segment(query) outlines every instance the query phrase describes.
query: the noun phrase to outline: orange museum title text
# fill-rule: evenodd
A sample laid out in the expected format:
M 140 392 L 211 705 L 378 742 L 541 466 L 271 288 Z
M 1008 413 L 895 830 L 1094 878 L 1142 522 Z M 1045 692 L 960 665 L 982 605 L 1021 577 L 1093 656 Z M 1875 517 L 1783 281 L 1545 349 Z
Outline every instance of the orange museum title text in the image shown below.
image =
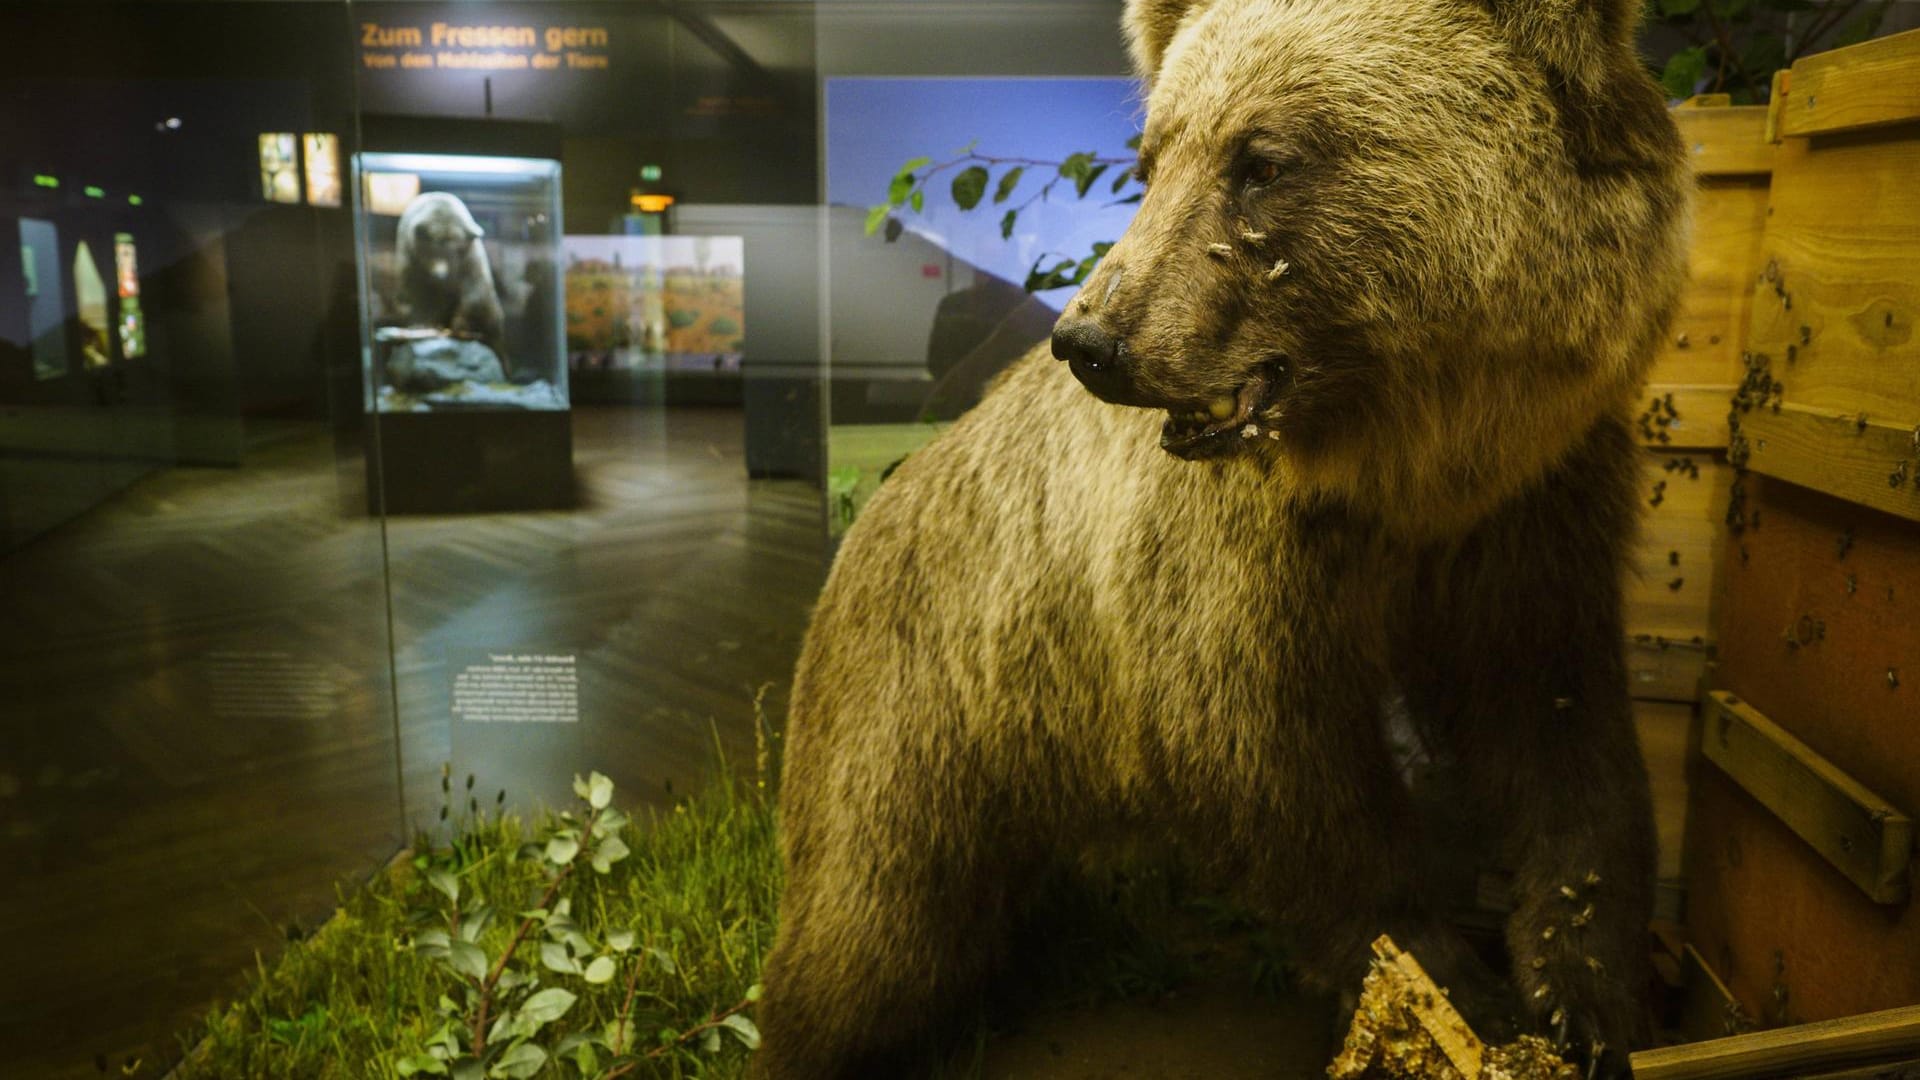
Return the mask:
M 374 22 L 365 22 L 361 24 L 363 48 L 429 48 L 544 49 L 549 52 L 577 49 L 606 48 L 610 42 L 609 31 L 603 27 L 552 26 L 541 31 L 532 26 L 484 25 L 463 25 L 435 22 L 424 28 L 417 26 L 389 26 Z

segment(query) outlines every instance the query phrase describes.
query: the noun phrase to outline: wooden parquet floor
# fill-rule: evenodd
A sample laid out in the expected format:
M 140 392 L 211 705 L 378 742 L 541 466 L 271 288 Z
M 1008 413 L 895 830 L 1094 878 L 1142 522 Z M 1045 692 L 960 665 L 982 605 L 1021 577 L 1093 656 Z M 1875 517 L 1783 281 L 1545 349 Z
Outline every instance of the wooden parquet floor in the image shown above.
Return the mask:
M 367 517 L 357 457 L 337 457 L 332 434 L 321 430 L 263 447 L 240 470 L 168 468 L 0 562 L 0 926 L 7 927 L 6 976 L 0 995 L 0 1074 L 95 1077 L 97 1055 L 113 1068 L 139 1056 L 151 1076 L 179 1052 L 174 1037 L 295 926 L 312 926 L 333 907 L 335 883 L 368 873 L 438 812 L 441 763 L 482 770 L 478 788 L 524 803 L 543 785 L 528 769 L 608 771 L 630 803 L 663 803 L 708 775 L 720 750 L 736 769 L 752 765 L 755 690 L 777 725 L 807 612 L 825 576 L 825 537 L 820 494 L 805 482 L 747 480 L 737 410 L 578 409 L 574 456 L 583 505 L 572 511 L 389 519 Z M 581 722 L 457 737 L 448 702 L 453 672 L 472 649 L 569 652 L 579 665 Z

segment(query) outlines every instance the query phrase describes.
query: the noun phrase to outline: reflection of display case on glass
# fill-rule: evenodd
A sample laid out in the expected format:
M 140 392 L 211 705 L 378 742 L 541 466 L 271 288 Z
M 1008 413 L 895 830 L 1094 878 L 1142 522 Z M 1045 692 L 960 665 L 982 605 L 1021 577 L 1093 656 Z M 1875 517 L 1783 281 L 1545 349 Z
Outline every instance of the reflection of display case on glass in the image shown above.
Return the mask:
M 396 513 L 549 508 L 571 505 L 571 438 L 560 275 L 561 193 L 559 162 L 537 157 L 368 151 L 355 160 L 361 203 L 361 265 L 367 305 L 365 356 L 366 409 L 379 416 L 385 509 Z

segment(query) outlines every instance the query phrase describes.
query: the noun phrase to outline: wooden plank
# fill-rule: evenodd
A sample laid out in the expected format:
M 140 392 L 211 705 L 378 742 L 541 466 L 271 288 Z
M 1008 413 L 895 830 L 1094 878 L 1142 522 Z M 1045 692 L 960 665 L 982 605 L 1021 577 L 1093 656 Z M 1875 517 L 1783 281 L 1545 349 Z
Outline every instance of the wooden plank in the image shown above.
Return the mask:
M 1658 874 L 1661 881 L 1679 879 L 1682 871 L 1682 852 L 1688 791 L 1686 768 L 1688 743 L 1694 710 L 1691 704 L 1636 701 L 1632 707 L 1639 742 L 1650 778 L 1658 845 Z
M 1856 130 L 1920 120 L 1920 30 L 1914 30 L 1799 59 L 1792 67 L 1790 89 L 1780 112 L 1779 133 L 1791 137 Z
M 1713 685 L 1735 693 L 1886 800 L 1911 812 L 1920 807 L 1920 623 L 1920 525 L 1754 472 L 1739 480 L 1745 529 L 1730 539 L 1722 563 L 1727 580 L 1717 633 Z M 1913 909 L 1877 906 L 1788 827 L 1716 767 L 1702 765 L 1691 776 L 1686 863 L 1688 937 L 1754 1014 L 1770 1024 L 1825 1019 L 1920 1002 L 1920 963 L 1888 962 L 1889 957 L 1920 957 L 1920 922 Z M 1804 620 L 1817 625 L 1811 645 L 1790 644 L 1785 629 Z
M 1641 413 L 1642 423 L 1636 423 L 1635 433 L 1642 445 L 1649 449 L 1664 451 L 1697 450 L 1722 450 L 1728 445 L 1729 431 L 1726 416 L 1735 387 L 1728 385 L 1688 385 L 1654 384 L 1647 387 Z M 1657 407 L 1651 403 L 1656 400 L 1662 403 Z M 1671 411 L 1666 407 L 1670 395 Z
M 1663 633 L 1635 634 L 1628 642 L 1626 657 L 1631 697 L 1637 701 L 1690 703 L 1698 699 L 1702 679 L 1708 668 L 1713 642 L 1704 638 L 1696 642 L 1690 637 L 1679 638 Z
M 1861 413 L 1908 429 L 1920 423 L 1920 339 L 1914 332 L 1920 317 L 1920 182 L 1920 125 L 1885 134 L 1788 141 L 1781 147 L 1771 192 L 1773 214 L 1767 221 L 1762 268 L 1757 277 L 1747 347 L 1764 377 L 1780 383 L 1782 401 L 1850 415 Z
M 1735 386 L 1746 374 L 1740 358 L 1746 349 L 1756 277 L 1764 265 L 1763 244 L 1769 188 L 1765 175 L 1702 180 L 1698 186 L 1689 252 L 1690 277 L 1680 308 L 1658 355 L 1648 381 L 1659 386 Z
M 1879 904 L 1903 904 L 1908 896 L 1908 868 L 1913 856 L 1913 821 L 1782 728 L 1728 692 L 1713 691 L 1702 737 L 1702 753 Z
M 1780 125 L 1783 109 L 1788 99 L 1791 82 L 1791 70 L 1777 70 L 1773 73 L 1766 120 L 1765 139 L 1769 144 L 1778 145 L 1781 141 Z
M 1711 638 L 1721 582 L 1719 562 L 1733 471 L 1707 452 L 1648 452 L 1642 465 L 1645 508 L 1641 534 L 1624 587 L 1625 615 L 1630 638 L 1645 636 L 1699 646 Z M 1678 700 L 1693 700 L 1696 694 L 1690 686 Z
M 1840 1071 L 1797 1076 L 1795 1080 L 1911 1080 L 1915 1077 L 1920 1077 L 1920 1059 L 1907 1059 L 1896 1061 L 1882 1061 L 1869 1065 L 1847 1068 Z
M 1711 107 L 1675 108 L 1673 117 L 1680 131 L 1695 174 L 1702 177 L 1765 174 L 1771 171 L 1773 151 L 1765 136 L 1767 106 Z
M 1634 1053 L 1630 1059 L 1636 1080 L 1761 1080 L 1778 1077 L 1803 1076 L 1814 1070 L 1831 1070 L 1881 1062 L 1905 1060 L 1920 1053 L 1920 1005 L 1849 1017 Z
M 1689 1042 L 1716 1040 L 1751 1030 L 1752 1021 L 1726 984 L 1690 943 L 1682 949 L 1681 968 L 1684 989 L 1678 1031 Z
M 1920 423 L 1892 423 L 1853 413 L 1843 413 L 1786 403 L 1777 411 L 1763 407 L 1741 416 L 1737 455 L 1743 452 L 1746 468 L 1911 520 L 1920 521 Z

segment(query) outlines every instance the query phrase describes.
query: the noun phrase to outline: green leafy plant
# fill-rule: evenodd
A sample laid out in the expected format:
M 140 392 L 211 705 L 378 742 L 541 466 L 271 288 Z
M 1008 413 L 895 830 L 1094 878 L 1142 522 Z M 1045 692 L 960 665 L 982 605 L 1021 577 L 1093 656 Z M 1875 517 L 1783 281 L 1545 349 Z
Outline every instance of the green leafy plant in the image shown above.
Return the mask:
M 828 475 L 827 490 L 829 510 L 835 531 L 842 532 L 850 526 L 857 511 L 856 494 L 861 478 L 861 470 L 855 466 L 840 466 L 831 470 Z
M 989 156 L 969 145 L 947 161 L 936 163 L 928 156 L 907 160 L 890 180 L 888 201 L 870 207 L 864 228 L 868 236 L 880 232 L 889 243 L 903 232 L 902 212 L 925 213 L 929 189 L 942 177 L 947 177 L 947 193 L 954 205 L 966 213 L 986 205 L 1002 209 L 1000 220 L 1001 239 L 1011 239 L 1021 214 L 1040 202 L 1048 200 L 1063 184 L 1070 186 L 1077 201 L 1097 192 L 1110 201 L 1106 205 L 1127 205 L 1139 202 L 1144 194 L 1135 171 L 1136 157 L 1101 157 L 1090 151 L 1074 152 L 1059 160 Z M 1037 258 L 1026 276 L 1025 287 L 1029 293 L 1082 284 L 1113 244 L 1100 241 L 1083 257 L 1047 251 Z M 1016 198 L 1029 174 L 1047 178 L 1023 197 Z M 1137 152 L 1140 136 L 1135 135 L 1126 146 Z
M 1647 30 L 1659 26 L 1686 43 L 1663 55 L 1657 51 L 1648 57 L 1670 97 L 1682 99 L 1698 94 L 1728 94 L 1733 104 L 1763 103 L 1770 97 L 1773 73 L 1812 52 L 1857 43 L 1877 35 L 1894 0 L 1646 0 Z M 887 201 L 870 207 L 864 227 L 868 236 L 881 232 L 890 243 L 903 233 L 902 213 L 925 213 L 929 192 L 945 176 L 950 200 L 962 211 L 1004 206 L 999 228 L 1003 239 L 1011 239 L 1021 213 L 1051 196 L 1062 183 L 1071 184 L 1076 198 L 1084 200 L 1102 179 L 1112 175 L 1106 191 L 1115 204 L 1138 203 L 1144 194 L 1137 182 L 1134 157 L 1102 157 L 1079 151 L 1057 160 L 989 156 L 970 145 L 939 164 L 926 155 L 910 159 L 891 177 Z M 1044 252 L 1029 269 L 1025 290 L 1039 292 L 1083 283 L 1113 244 L 1099 241 L 1085 257 Z M 1014 196 L 1030 172 L 1048 177 L 1045 183 L 1016 202 Z M 1127 147 L 1137 152 L 1141 136 L 1134 136 Z
M 1654 57 L 1662 82 L 1670 97 L 1685 98 L 1698 93 L 1727 93 L 1734 104 L 1764 103 L 1770 97 L 1772 73 L 1813 52 L 1858 43 L 1878 33 L 1893 0 L 1648 0 L 1646 11 L 1649 21 L 1678 33 L 1686 43 L 1663 58 Z
M 252 973 L 238 999 L 213 1013 L 172 1075 L 179 1080 L 280 1077 L 344 1080 L 399 1076 L 533 1076 L 536 1080 L 611 1077 L 741 1080 L 752 1062 L 750 1013 L 765 951 L 771 945 L 780 880 L 771 791 L 778 777 L 778 737 L 763 716 L 764 685 L 756 693 L 755 779 L 736 778 L 724 768 L 700 792 L 617 830 L 631 854 L 594 873 L 595 823 L 608 827 L 618 816 L 594 818 L 595 778 L 584 779 L 583 807 L 523 823 L 474 797 L 443 781 L 451 837 L 417 839 L 413 852 L 367 882 L 343 886 L 335 916 Z M 1183 868 L 1142 851 L 1123 850 L 1058 874 L 1014 951 L 1020 969 L 1006 980 L 1013 1015 L 1173 993 L 1194 978 L 1225 979 L 1261 994 L 1288 983 L 1284 954 L 1265 947 L 1252 918 L 1194 888 Z M 535 920 L 508 961 L 488 1011 L 486 1058 L 470 1054 L 476 1013 L 472 970 L 453 970 L 450 914 L 458 903 L 464 930 L 481 904 L 503 911 L 534 903 L 515 920 L 494 916 L 472 941 L 493 968 L 529 914 Z M 563 866 L 548 856 L 548 847 L 571 832 L 580 849 Z M 439 957 L 433 929 L 447 932 L 447 957 Z M 455 895 L 448 894 L 435 868 L 453 875 Z M 567 875 L 549 904 L 539 903 L 561 874 Z
M 519 913 L 517 924 L 503 945 L 488 930 L 496 921 L 496 905 L 462 882 L 471 872 L 470 854 L 460 845 L 420 853 L 413 864 L 428 886 L 428 905 L 409 911 L 413 951 L 438 965 L 451 984 L 436 1002 L 441 1022 L 420 1044 L 396 1054 L 393 1064 L 399 1076 L 450 1076 L 458 1080 L 521 1080 L 538 1075 L 551 1059 L 571 1062 L 580 1075 L 608 1080 L 630 1074 L 641 1064 L 696 1043 L 703 1053 L 718 1052 L 723 1029 L 751 1050 L 759 1044 L 759 1033 L 744 1012 L 759 995 L 756 985 L 738 1003 L 684 1029 L 663 1028 L 652 1046 L 637 1031 L 634 1009 L 642 970 L 651 965 L 669 977 L 677 972 L 669 950 L 640 942 L 636 930 L 575 920 L 572 899 L 562 891 L 584 864 L 603 877 L 632 853 L 621 836 L 629 817 L 612 806 L 613 781 L 597 771 L 572 783 L 581 805 L 554 818 L 515 855 L 540 867 L 544 885 L 532 908 Z M 548 1027 L 568 1014 L 580 996 L 566 985 L 578 980 L 592 987 L 612 983 L 624 975 L 625 994 L 616 1016 L 596 1029 L 575 1030 L 554 1041 L 543 1036 Z M 442 794 L 450 794 L 449 776 L 443 769 Z
M 533 1075 L 538 1078 L 739 1078 L 748 1070 L 751 1011 L 763 955 L 771 944 L 781 877 L 767 782 L 778 773 L 776 743 L 770 733 L 757 740 L 756 783 L 733 777 L 721 759 L 715 780 L 695 795 L 629 822 L 612 805 L 612 787 L 590 775 L 579 807 L 524 822 L 503 812 L 503 794 L 484 811 L 470 779 L 463 794 L 442 770 L 444 836 L 419 835 L 409 853 L 366 882 L 343 884 L 334 916 L 255 971 L 236 1000 L 215 1010 L 172 1075 L 179 1080 L 272 1077 L 354 1080 L 364 1077 Z M 471 953 L 454 958 L 456 940 L 479 948 L 487 974 L 506 957 L 481 1025 Z M 564 854 L 570 840 L 579 850 L 563 865 L 548 856 Z M 476 1025 L 486 1042 L 484 1056 L 473 1053 Z M 514 915 L 492 915 L 474 929 L 483 908 Z

